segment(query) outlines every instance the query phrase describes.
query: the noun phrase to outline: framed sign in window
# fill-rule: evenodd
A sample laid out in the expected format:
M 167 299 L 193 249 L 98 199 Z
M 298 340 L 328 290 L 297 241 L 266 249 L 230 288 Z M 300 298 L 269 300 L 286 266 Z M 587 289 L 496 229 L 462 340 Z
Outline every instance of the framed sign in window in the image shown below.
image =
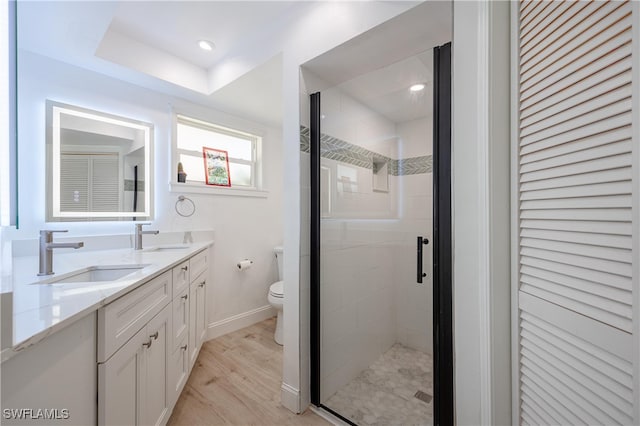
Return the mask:
M 204 160 L 206 184 L 208 185 L 223 186 L 230 187 L 231 183 L 229 169 L 229 163 L 227 151 L 204 147 L 203 148 L 203 156 Z

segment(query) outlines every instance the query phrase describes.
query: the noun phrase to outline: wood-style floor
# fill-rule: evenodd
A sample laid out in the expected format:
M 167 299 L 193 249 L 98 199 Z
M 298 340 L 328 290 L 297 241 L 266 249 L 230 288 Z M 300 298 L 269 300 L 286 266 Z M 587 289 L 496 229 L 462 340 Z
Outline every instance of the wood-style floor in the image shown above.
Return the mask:
M 262 322 L 204 343 L 191 374 L 168 422 L 169 426 L 186 425 L 262 425 L 266 426 L 295 425 L 317 425 L 325 426 L 331 424 L 309 410 L 299 416 L 280 405 L 280 389 L 282 377 L 282 347 L 276 344 L 273 338 L 275 326 L 275 317 Z

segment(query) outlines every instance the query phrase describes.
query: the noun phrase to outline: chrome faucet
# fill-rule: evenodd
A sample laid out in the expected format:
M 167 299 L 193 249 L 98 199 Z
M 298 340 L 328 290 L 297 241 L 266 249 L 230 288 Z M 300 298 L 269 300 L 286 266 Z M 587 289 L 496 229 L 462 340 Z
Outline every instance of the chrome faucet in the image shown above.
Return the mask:
M 39 251 L 39 276 L 50 275 L 55 274 L 52 270 L 53 258 L 52 250 L 56 248 L 72 248 L 77 249 L 84 246 L 84 242 L 54 243 L 53 240 L 53 232 L 68 232 L 68 230 L 40 230 Z
M 136 223 L 135 226 L 135 250 L 142 250 L 142 235 L 145 234 L 152 234 L 156 235 L 160 232 L 158 230 L 142 231 L 142 226 L 145 225 L 150 225 L 150 223 Z

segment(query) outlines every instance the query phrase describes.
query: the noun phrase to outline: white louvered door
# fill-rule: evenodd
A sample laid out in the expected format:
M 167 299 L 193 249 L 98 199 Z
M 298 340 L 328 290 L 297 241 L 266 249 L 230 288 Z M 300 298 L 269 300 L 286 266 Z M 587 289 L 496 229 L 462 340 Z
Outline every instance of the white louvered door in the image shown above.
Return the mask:
M 638 5 L 628 1 L 524 1 L 513 4 L 514 48 L 515 116 L 513 145 L 514 153 L 514 239 L 513 256 L 515 296 L 514 325 L 514 421 L 521 424 L 638 424 L 637 358 L 638 354 L 637 319 L 638 259 L 638 128 L 640 113 L 638 109 L 638 40 Z
M 88 211 L 111 212 L 122 211 L 122 192 L 119 165 L 119 158 L 117 154 L 67 154 L 61 154 L 61 178 L 60 182 L 61 204 L 61 211 L 75 211 L 84 212 Z

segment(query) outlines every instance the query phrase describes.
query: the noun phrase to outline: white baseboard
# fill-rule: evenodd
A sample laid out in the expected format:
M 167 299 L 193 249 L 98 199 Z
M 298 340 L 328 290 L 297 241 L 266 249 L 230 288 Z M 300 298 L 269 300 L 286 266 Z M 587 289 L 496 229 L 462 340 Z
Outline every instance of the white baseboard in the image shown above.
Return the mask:
M 266 305 L 259 308 L 226 318 L 209 324 L 207 334 L 207 340 L 213 339 L 234 331 L 247 327 L 256 323 L 272 317 L 276 315 L 276 310 L 271 307 L 271 305 Z
M 300 404 L 300 391 L 297 389 L 283 382 L 281 386 L 281 402 L 284 407 L 297 414 L 301 413 Z

